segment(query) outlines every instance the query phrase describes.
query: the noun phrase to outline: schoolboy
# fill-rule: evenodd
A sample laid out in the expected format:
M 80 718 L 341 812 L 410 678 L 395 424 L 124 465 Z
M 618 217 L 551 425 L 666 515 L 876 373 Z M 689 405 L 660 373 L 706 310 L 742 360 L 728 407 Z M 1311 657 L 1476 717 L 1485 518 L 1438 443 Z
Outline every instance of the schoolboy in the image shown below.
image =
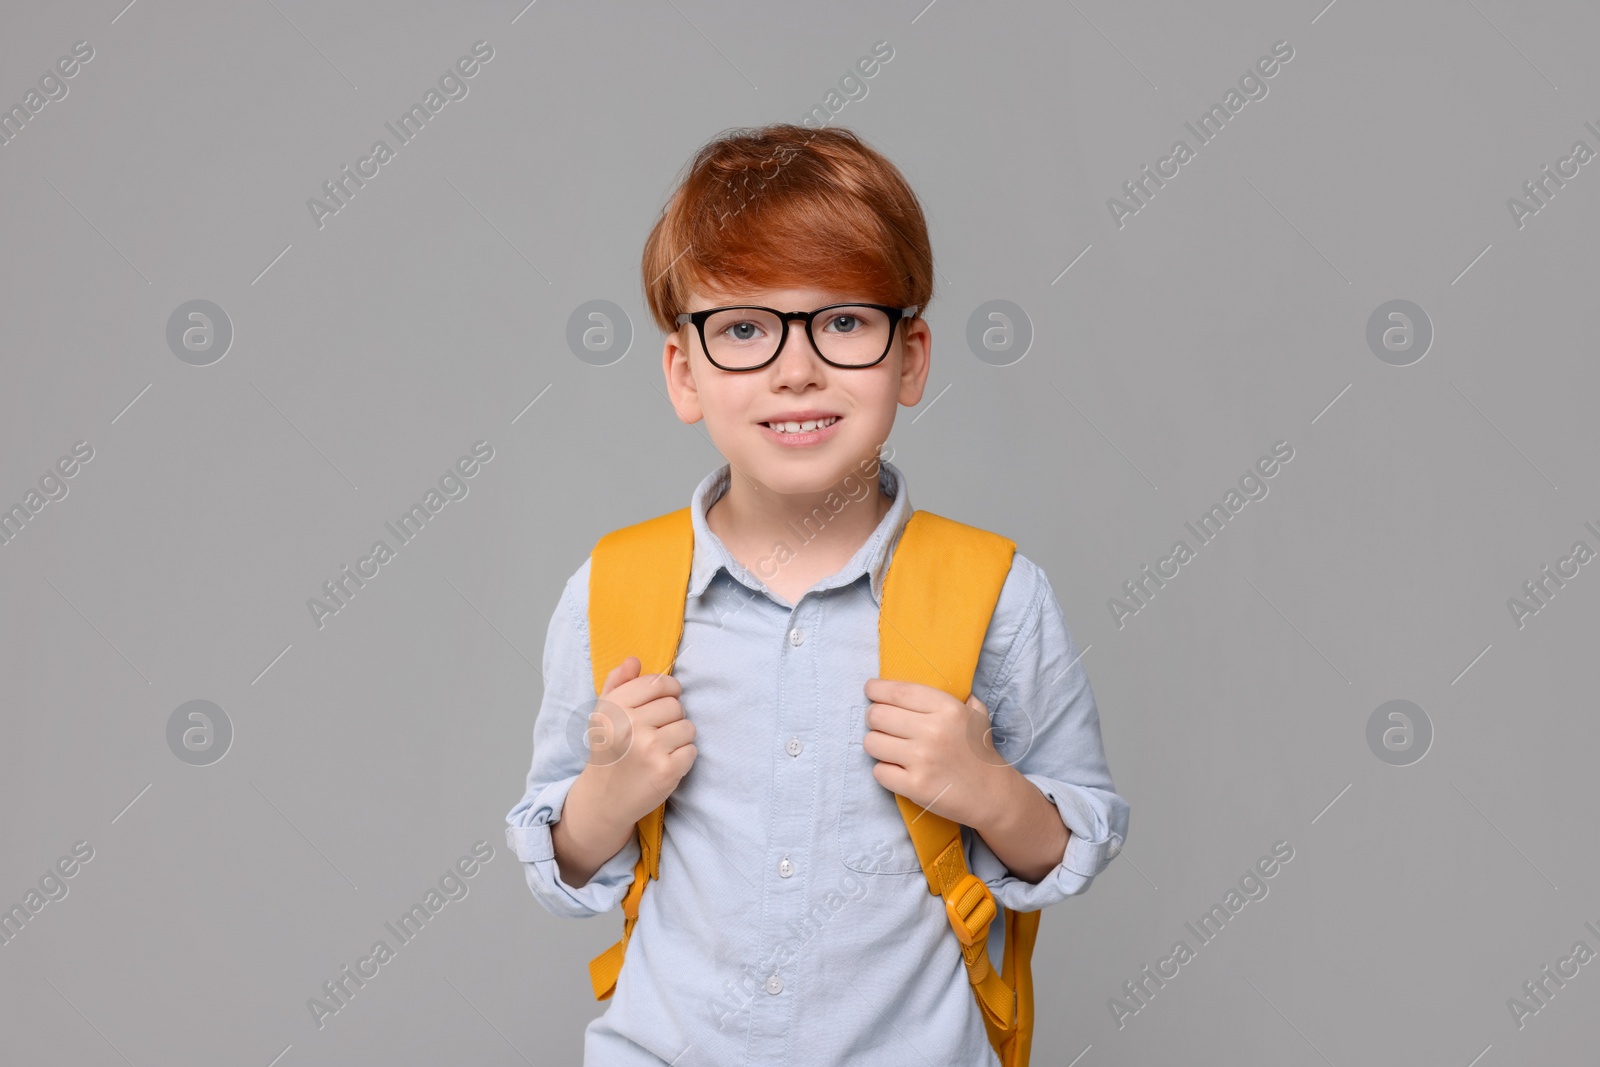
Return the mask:
M 587 635 L 590 558 L 568 580 L 547 632 L 544 691 L 524 798 L 508 813 L 508 838 L 536 898 L 556 916 L 589 917 L 614 910 L 636 874 L 638 819 L 666 802 L 658 878 L 645 890 L 608 1007 L 585 1031 L 585 1063 L 619 1067 L 706 1064 L 997 1064 L 942 901 L 930 893 L 893 793 L 961 824 L 968 865 L 1005 908 L 1031 912 L 1083 891 L 1121 848 L 1130 811 L 1108 774 L 1092 691 L 1048 578 L 1018 551 L 1002 586 L 965 705 L 937 688 L 878 678 L 878 609 L 895 546 L 913 512 L 905 474 L 882 454 L 898 407 L 920 402 L 930 369 L 932 260 L 923 212 L 899 170 L 849 130 L 778 125 L 728 134 L 701 148 L 647 241 L 642 264 L 647 301 L 666 338 L 662 368 L 679 420 L 700 423 L 725 460 L 692 494 L 693 552 L 681 641 L 670 674 L 641 675 L 639 658 L 593 665 Z M 998 922 L 990 927 L 990 955 L 999 961 Z M 597 702 L 594 668 L 610 667 Z

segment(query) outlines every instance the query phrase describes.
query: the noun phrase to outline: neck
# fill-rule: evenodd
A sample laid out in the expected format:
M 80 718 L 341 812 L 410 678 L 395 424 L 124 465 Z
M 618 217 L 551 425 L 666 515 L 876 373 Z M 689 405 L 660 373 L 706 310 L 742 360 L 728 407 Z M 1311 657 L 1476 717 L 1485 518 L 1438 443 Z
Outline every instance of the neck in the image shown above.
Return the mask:
M 729 487 L 707 512 L 707 524 L 731 550 L 742 548 L 764 552 L 781 543 L 799 557 L 814 551 L 829 558 L 845 559 L 866 541 L 892 505 L 892 499 L 883 493 L 876 471 L 870 478 L 854 472 L 817 493 L 781 494 L 731 467 Z M 868 493 L 862 494 L 862 482 L 868 483 Z

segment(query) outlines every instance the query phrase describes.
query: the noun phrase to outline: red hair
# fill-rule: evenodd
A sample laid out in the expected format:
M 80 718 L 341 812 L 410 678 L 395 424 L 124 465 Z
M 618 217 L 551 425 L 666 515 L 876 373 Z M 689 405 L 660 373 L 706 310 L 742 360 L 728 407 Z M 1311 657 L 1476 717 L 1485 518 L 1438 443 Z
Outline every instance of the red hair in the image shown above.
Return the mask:
M 690 291 L 721 292 L 732 290 L 816 287 L 842 290 L 861 300 L 924 309 L 933 296 L 932 252 L 920 203 L 899 169 L 846 127 L 815 128 L 783 123 L 727 132 L 700 148 L 645 241 L 641 264 L 645 295 L 651 315 L 664 333 L 677 330 L 676 315 L 687 310 Z

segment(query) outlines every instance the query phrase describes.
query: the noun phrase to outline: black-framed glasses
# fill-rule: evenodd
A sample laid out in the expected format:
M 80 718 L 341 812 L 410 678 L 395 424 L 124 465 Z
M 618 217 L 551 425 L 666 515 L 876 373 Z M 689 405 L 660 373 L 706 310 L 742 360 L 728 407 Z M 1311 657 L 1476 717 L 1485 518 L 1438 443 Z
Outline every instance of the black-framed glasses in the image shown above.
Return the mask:
M 826 363 L 848 370 L 877 365 L 887 356 L 899 321 L 915 317 L 919 306 L 899 307 L 866 303 L 837 303 L 806 312 L 781 312 L 772 308 L 749 305 L 724 306 L 677 315 L 677 324 L 694 323 L 710 363 L 724 371 L 739 372 L 763 369 L 776 359 L 786 341 L 790 320 L 801 319 L 813 347 Z M 820 316 L 824 325 L 820 334 L 813 328 Z

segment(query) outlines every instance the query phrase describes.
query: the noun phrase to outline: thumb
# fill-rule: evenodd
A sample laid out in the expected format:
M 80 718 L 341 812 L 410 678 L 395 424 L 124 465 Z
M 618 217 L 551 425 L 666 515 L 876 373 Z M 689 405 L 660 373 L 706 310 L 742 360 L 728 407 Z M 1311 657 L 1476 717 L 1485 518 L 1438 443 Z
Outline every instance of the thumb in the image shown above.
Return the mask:
M 611 690 L 624 683 L 638 677 L 641 669 L 641 661 L 635 656 L 629 656 L 616 667 L 611 670 L 603 684 L 601 696 L 607 695 Z

